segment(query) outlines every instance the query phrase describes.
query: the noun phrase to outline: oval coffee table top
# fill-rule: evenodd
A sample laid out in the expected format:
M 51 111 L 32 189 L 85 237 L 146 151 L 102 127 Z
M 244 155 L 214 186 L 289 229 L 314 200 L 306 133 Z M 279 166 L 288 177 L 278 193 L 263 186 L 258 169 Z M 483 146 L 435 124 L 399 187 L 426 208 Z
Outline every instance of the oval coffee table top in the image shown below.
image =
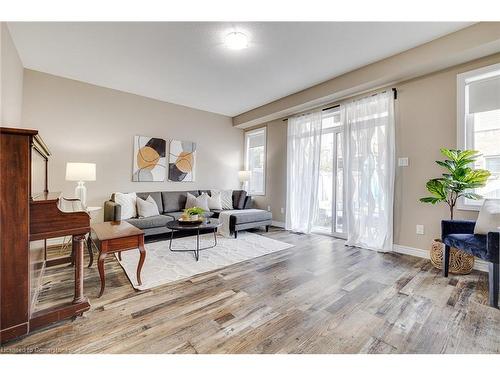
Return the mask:
M 219 227 L 223 224 L 217 219 L 211 218 L 207 218 L 204 222 L 197 224 L 183 224 L 181 223 L 177 220 L 169 221 L 166 225 L 167 228 L 175 230 L 182 230 L 205 229 L 214 229 Z

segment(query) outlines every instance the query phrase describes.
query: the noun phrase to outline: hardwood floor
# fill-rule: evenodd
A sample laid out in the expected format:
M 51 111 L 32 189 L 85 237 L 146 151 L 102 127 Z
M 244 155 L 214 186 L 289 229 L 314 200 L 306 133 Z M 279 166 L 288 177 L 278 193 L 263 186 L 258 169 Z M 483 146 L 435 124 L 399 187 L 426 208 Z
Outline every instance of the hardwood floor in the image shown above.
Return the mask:
M 274 228 L 267 234 L 259 232 L 272 238 L 294 244 L 293 248 L 241 263 L 216 271 L 147 291 L 135 292 L 115 258 L 109 256 L 106 263 L 107 286 L 104 295 L 98 300 L 99 278 L 96 266 L 85 270 L 85 291 L 92 304 L 91 310 L 73 322 L 62 322 L 5 345 L 2 352 L 75 353 L 498 353 L 500 349 L 500 311 L 487 306 L 487 274 L 475 271 L 469 275 L 444 278 L 433 268 L 428 260 L 397 254 L 381 254 L 368 250 L 345 247 L 343 241 L 320 235 L 298 235 Z M 43 305 L 49 302 L 43 298 L 66 300 L 72 297 L 71 268 L 64 266 L 46 272 L 45 289 L 41 294 Z

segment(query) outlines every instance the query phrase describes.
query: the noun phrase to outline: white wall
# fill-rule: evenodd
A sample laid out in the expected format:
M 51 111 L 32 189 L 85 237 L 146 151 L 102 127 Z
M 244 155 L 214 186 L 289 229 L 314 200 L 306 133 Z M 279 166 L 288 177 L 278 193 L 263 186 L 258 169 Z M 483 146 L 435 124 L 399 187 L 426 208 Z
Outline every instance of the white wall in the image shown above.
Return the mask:
M 12 39 L 6 24 L 0 22 L 1 46 L 1 63 L 0 75 L 1 79 L 0 92 L 0 113 L 1 125 L 5 127 L 16 127 L 21 126 L 23 78 L 23 67 L 16 48 L 13 43 Z
M 115 191 L 166 191 L 219 188 L 238 188 L 237 172 L 241 169 L 243 137 L 242 130 L 234 128 L 229 117 L 172 104 L 30 70 L 25 70 L 24 85 L 23 126 L 37 129 L 53 154 L 49 164 L 49 190 L 62 191 L 65 196 L 72 196 L 75 183 L 65 181 L 65 162 L 93 162 L 97 164 L 97 182 L 87 182 L 89 205 L 101 205 Z M 190 183 L 158 182 L 132 182 L 133 148 L 134 135 L 148 135 L 162 138 L 193 141 L 197 143 L 196 182 Z

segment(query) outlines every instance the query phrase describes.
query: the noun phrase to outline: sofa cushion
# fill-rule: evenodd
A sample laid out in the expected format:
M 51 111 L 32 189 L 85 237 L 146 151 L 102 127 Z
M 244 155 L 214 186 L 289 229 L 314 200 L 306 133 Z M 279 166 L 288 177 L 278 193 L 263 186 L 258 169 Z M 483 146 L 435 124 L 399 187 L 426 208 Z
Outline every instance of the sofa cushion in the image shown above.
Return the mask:
M 151 196 L 154 200 L 155 201 L 159 211 L 159 213 L 162 213 L 163 211 L 163 205 L 162 201 L 161 192 L 140 192 L 136 193 L 138 197 L 144 200 L 147 200 L 148 196 Z
M 204 210 L 205 211 L 209 211 L 208 202 L 208 198 L 209 198 L 208 194 L 204 193 L 203 193 L 197 197 L 196 197 L 190 193 L 187 193 L 187 198 L 185 207 L 186 209 L 191 208 L 198 207 Z
M 210 210 L 214 209 L 218 210 L 222 210 L 221 192 L 215 192 L 210 196 L 208 196 L 208 207 Z
M 268 220 L 272 220 L 272 213 L 264 210 L 251 209 L 253 210 L 242 210 L 238 212 L 232 213 L 231 216 L 235 217 L 235 224 L 239 224 L 255 222 L 263 221 Z
M 170 217 L 174 220 L 178 220 L 181 216 L 183 213 L 183 211 L 175 211 L 177 212 L 172 212 L 164 213 L 165 216 L 169 216 Z
M 150 196 L 147 196 L 149 197 L 145 200 L 139 197 L 137 197 L 136 203 L 137 209 L 137 213 L 139 218 L 144 218 L 149 217 L 156 216 L 160 214 L 155 200 Z
M 136 202 L 137 196 L 135 192 L 131 193 L 125 193 L 115 192 L 113 196 L 114 201 L 121 206 L 121 217 L 117 220 L 124 220 L 136 217 L 137 215 Z
M 181 192 L 161 192 L 163 204 L 163 212 L 174 212 L 183 210 L 185 208 L 187 197 L 187 191 Z M 192 195 L 197 196 L 199 195 L 199 191 L 189 191 Z
M 158 216 L 153 216 L 145 218 L 134 218 L 126 220 L 129 223 L 135 226 L 140 229 L 145 229 L 157 227 L 161 227 L 165 226 L 168 222 L 173 220 L 173 218 L 169 216 L 163 215 L 156 215 Z
M 232 195 L 233 205 L 234 209 L 244 209 L 245 203 L 245 202 L 247 195 L 246 191 L 242 190 L 235 190 Z
M 221 206 L 223 210 L 226 209 L 232 209 L 234 208 L 233 203 L 233 197 L 232 199 L 233 191 L 231 190 L 211 190 L 211 194 L 214 194 L 220 192 L 221 196 Z
M 485 235 L 489 232 L 498 232 L 500 227 L 500 199 L 485 199 L 483 205 L 480 210 L 476 223 L 474 230 L 474 234 L 485 234 Z
M 487 249 L 486 245 L 487 239 L 486 235 L 474 234 L 448 234 L 444 239 L 444 243 L 449 246 L 459 249 L 468 253 L 475 256 L 485 260 L 490 260 L 487 253 Z

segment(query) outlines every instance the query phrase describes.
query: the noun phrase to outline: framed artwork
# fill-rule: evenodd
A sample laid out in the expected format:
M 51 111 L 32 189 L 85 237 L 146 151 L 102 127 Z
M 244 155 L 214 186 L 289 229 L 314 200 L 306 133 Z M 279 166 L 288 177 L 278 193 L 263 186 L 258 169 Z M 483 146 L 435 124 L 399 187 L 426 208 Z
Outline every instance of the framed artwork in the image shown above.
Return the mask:
M 169 145 L 169 159 L 168 180 L 176 182 L 191 182 L 195 181 L 196 148 L 196 143 L 187 141 L 170 140 Z
M 164 139 L 145 136 L 134 136 L 134 150 L 133 173 L 132 180 L 136 182 L 148 182 L 165 181 L 166 173 L 166 142 Z

